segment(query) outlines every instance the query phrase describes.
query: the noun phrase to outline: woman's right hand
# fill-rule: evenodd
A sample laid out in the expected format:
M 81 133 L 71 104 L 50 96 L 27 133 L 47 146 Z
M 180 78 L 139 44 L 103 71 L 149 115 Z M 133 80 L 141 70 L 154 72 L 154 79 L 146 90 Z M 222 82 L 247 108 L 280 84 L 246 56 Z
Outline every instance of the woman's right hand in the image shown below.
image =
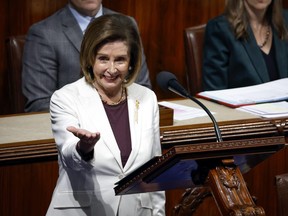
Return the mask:
M 74 127 L 75 126 L 71 126 L 67 127 L 67 129 L 68 131 L 74 134 L 74 136 L 78 137 L 80 140 L 77 144 L 76 149 L 82 153 L 80 154 L 87 154 L 93 150 L 95 145 L 100 138 L 100 133 L 98 132 L 93 133 L 87 130 Z

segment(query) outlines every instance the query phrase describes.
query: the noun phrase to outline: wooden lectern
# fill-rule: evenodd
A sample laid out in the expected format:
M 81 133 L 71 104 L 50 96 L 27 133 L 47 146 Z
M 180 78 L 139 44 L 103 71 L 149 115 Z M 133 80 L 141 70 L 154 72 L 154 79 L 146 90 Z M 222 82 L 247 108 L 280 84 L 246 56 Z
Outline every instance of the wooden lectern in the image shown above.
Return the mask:
M 248 139 L 228 141 L 174 146 L 161 156 L 155 157 L 140 167 L 135 171 L 120 181 L 116 183 L 115 194 L 120 195 L 157 191 L 161 191 L 179 188 L 188 188 L 185 195 L 182 199 L 182 203 L 175 207 L 173 214 L 178 216 L 183 215 L 191 215 L 198 205 L 207 195 L 212 194 L 220 212 L 223 215 L 247 216 L 250 215 L 266 215 L 263 208 L 255 204 L 246 186 L 242 173 L 249 171 L 254 166 L 264 160 L 270 155 L 276 152 L 285 146 L 285 136 L 278 136 L 255 139 Z

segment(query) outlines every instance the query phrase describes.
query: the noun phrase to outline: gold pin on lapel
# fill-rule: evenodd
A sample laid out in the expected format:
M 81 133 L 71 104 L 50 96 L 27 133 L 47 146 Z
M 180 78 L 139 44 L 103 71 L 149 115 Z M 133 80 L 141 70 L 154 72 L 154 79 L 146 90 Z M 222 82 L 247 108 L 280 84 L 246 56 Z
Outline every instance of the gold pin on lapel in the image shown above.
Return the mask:
M 138 116 L 139 104 L 140 104 L 138 100 L 136 100 L 136 105 L 135 103 L 136 107 L 134 115 L 135 122 L 138 123 Z

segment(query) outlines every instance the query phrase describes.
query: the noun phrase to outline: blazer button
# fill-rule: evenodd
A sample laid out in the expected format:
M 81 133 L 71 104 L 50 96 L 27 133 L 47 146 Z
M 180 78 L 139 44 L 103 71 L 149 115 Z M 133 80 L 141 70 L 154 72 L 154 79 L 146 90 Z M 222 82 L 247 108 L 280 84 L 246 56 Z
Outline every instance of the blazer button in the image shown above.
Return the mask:
M 123 179 L 124 177 L 123 173 L 122 175 L 121 173 L 118 177 L 119 179 Z

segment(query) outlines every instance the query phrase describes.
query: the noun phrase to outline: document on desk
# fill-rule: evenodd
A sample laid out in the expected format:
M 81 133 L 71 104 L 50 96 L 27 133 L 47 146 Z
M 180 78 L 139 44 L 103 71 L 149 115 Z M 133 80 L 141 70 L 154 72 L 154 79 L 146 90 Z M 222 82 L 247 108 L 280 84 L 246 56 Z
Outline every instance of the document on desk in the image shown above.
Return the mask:
M 267 103 L 253 105 L 243 106 L 236 109 L 238 110 L 248 112 L 252 114 L 260 116 L 266 118 L 273 118 L 288 117 L 288 102 L 284 101 L 281 102 Z
M 282 101 L 288 100 L 288 78 L 281 79 L 265 83 L 246 87 L 235 88 L 222 90 L 206 91 L 198 93 L 197 96 L 198 97 L 206 99 L 212 101 L 234 108 L 242 106 L 262 103 Z
M 188 106 L 176 104 L 176 103 L 169 102 L 165 101 L 160 101 L 162 102 L 158 102 L 158 104 L 173 109 L 174 116 L 174 120 L 185 120 L 198 117 L 206 116 L 208 114 L 202 109 L 196 108 Z

